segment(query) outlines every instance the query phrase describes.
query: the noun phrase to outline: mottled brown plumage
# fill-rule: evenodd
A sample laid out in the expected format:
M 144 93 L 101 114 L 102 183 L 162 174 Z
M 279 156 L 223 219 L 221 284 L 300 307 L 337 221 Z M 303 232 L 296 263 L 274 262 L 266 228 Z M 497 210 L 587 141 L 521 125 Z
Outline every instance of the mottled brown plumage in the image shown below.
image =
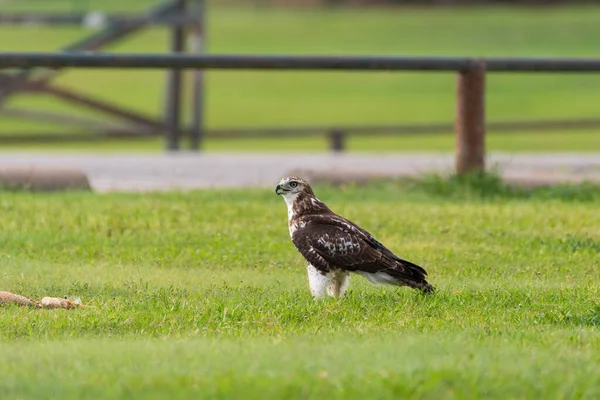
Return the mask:
M 338 276 L 343 282 L 337 286 L 347 286 L 346 277 L 348 272 L 359 273 L 373 283 L 387 284 L 412 287 L 429 293 L 435 290 L 426 280 L 426 271 L 421 267 L 397 256 L 365 230 L 352 222 L 336 214 L 317 198 L 309 184 L 299 177 L 286 177 L 276 187 L 277 194 L 283 195 L 288 207 L 289 227 L 293 244 L 314 269 L 324 276 L 329 276 L 333 283 L 328 282 L 327 286 L 334 285 Z M 332 291 L 328 290 L 331 296 Z M 309 268 L 309 278 L 311 273 Z

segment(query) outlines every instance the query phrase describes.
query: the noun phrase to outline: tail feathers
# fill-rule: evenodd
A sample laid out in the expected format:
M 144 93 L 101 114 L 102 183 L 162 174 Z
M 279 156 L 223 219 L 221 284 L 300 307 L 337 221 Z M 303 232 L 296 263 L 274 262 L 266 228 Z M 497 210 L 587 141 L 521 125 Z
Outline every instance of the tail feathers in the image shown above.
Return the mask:
M 404 270 L 398 270 L 389 268 L 374 272 L 360 271 L 355 271 L 374 284 L 383 284 L 399 286 L 407 286 L 422 291 L 423 293 L 430 294 L 435 292 L 435 288 L 425 280 L 424 274 L 412 274 Z
M 422 293 L 427 294 L 431 294 L 435 293 L 435 287 L 430 284 L 426 281 L 425 280 L 421 282 L 414 282 L 406 283 L 406 287 L 407 286 L 420 290 Z
M 421 267 L 405 260 L 399 260 L 396 268 L 385 271 L 396 279 L 397 284 L 411 287 L 420 290 L 424 293 L 431 294 L 435 292 L 435 288 L 426 280 L 427 272 Z
M 425 294 L 433 294 L 436 292 L 436 288 L 432 285 L 428 283 L 420 290 Z

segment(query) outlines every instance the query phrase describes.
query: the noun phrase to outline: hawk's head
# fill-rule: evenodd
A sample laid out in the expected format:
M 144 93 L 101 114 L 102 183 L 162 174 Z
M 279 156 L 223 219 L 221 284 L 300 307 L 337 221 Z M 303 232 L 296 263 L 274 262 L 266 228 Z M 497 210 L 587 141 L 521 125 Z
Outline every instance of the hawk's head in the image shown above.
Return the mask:
M 286 198 L 293 198 L 297 197 L 299 193 L 304 193 L 313 195 L 312 189 L 308 183 L 304 179 L 297 177 L 293 176 L 289 176 L 282 179 L 276 187 L 274 192 L 278 195 L 282 195 Z
M 310 185 L 304 179 L 297 177 L 291 176 L 282 179 L 276 187 L 275 191 L 277 195 L 282 195 L 286 203 L 288 210 L 288 216 L 291 222 L 294 217 L 309 214 L 330 213 L 331 211 L 327 206 L 317 199 Z

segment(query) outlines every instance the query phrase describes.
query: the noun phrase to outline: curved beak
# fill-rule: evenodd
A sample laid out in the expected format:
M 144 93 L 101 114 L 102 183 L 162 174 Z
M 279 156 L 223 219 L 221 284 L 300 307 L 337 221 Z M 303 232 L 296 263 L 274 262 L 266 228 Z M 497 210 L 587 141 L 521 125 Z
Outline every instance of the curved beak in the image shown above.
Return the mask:
M 283 191 L 282 187 L 278 184 L 275 189 L 275 193 L 278 195 L 280 195 Z

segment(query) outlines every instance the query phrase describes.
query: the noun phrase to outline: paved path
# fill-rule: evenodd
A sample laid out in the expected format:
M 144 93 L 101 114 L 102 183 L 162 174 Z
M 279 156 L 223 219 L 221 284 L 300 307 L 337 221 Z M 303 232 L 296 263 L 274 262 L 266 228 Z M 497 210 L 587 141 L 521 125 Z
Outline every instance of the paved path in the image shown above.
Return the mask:
M 212 153 L 202 154 L 178 153 L 174 154 L 98 153 L 0 152 L 0 168 L 22 167 L 35 169 L 40 168 L 76 168 L 86 173 L 93 188 L 98 191 L 133 191 L 225 187 L 271 187 L 284 175 L 297 170 L 309 170 L 318 173 L 344 173 L 389 176 L 413 176 L 427 172 L 451 172 L 453 167 L 453 155 L 446 153 L 408 153 L 390 154 L 348 153 L 344 154 L 318 153 Z M 511 180 L 532 183 L 577 182 L 583 180 L 600 181 L 600 153 L 576 154 L 498 154 L 488 156 L 488 166 L 496 166 L 504 177 Z

